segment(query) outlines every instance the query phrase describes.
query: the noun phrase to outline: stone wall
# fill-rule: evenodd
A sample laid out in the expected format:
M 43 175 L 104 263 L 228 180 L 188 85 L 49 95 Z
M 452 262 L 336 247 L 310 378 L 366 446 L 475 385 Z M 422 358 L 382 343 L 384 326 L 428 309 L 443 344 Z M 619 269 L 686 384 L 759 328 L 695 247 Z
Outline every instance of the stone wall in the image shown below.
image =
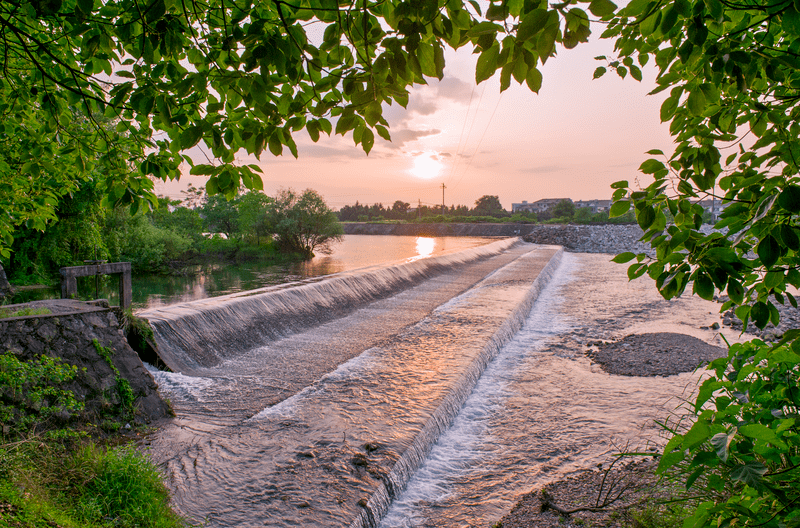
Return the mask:
M 646 251 L 648 247 L 638 241 L 644 232 L 635 224 L 609 225 L 514 224 L 507 223 L 501 224 L 486 223 L 464 224 L 406 224 L 344 223 L 345 234 L 422 236 L 500 236 L 504 237 L 521 236 L 527 241 L 540 244 L 559 245 L 572 252 L 605 253 L 615 254 L 626 251 L 641 252 Z
M 138 356 L 130 347 L 124 335 L 117 316 L 111 309 L 70 300 L 53 300 L 17 305 L 11 305 L 3 307 L 11 311 L 19 307 L 47 307 L 53 314 L 0 319 L 0 353 L 11 351 L 21 360 L 30 360 L 43 355 L 62 359 L 66 363 L 79 367 L 79 372 L 74 381 L 63 386 L 75 393 L 77 398 L 86 404 L 82 419 L 94 421 L 111 412 L 120 404 L 116 374 L 109 363 L 99 354 L 93 341 L 110 350 L 112 362 L 122 378 L 128 380 L 135 397 L 135 420 L 140 423 L 148 423 L 168 415 L 171 411 L 158 393 L 156 384 Z

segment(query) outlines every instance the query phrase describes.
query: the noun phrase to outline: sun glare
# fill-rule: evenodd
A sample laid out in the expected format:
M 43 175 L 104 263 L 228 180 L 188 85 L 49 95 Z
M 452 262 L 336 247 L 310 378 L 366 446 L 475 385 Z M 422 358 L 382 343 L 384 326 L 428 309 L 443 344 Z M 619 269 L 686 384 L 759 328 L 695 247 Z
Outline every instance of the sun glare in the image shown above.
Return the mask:
M 435 153 L 428 152 L 419 155 L 414 158 L 414 165 L 410 172 L 414 177 L 421 179 L 428 180 L 436 178 L 440 173 L 442 171 L 443 165 L 436 157 Z

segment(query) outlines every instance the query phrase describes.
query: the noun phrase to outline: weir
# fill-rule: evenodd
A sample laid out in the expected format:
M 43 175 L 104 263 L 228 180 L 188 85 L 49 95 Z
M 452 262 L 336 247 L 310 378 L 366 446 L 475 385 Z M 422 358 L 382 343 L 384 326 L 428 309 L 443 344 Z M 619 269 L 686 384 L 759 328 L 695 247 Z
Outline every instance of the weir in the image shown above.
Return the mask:
M 162 361 L 174 372 L 193 374 L 276 339 L 343 316 L 364 305 L 408 288 L 445 271 L 499 254 L 518 243 L 518 239 L 509 238 L 455 253 L 387 266 L 379 266 L 336 274 L 329 277 L 311 279 L 290 285 L 280 285 L 190 302 L 144 312 L 138 315 L 149 320 L 153 329 Z
M 231 383 L 231 399 L 246 399 L 264 388 L 258 385 L 270 369 L 266 363 L 253 370 L 251 361 L 265 356 L 275 358 L 272 345 L 245 351 L 246 345 L 231 338 L 243 329 L 253 329 L 259 339 L 277 339 L 276 346 L 289 341 L 312 361 L 319 351 L 313 339 L 304 337 L 318 330 L 299 331 L 317 324 L 317 330 L 355 324 L 350 319 L 370 321 L 369 299 L 382 299 L 377 304 L 401 303 L 403 294 L 387 297 L 408 286 L 449 270 L 495 255 L 500 269 L 486 265 L 487 276 L 416 322 L 395 331 L 293 395 L 243 420 L 210 428 L 182 418 L 179 404 L 179 420 L 156 433 L 151 447 L 165 465 L 176 487 L 175 503 L 179 510 L 212 526 L 333 526 L 374 527 L 427 455 L 435 441 L 455 417 L 488 363 L 520 328 L 537 296 L 555 271 L 561 259 L 562 249 L 504 241 L 456 254 L 338 276 L 292 288 L 271 288 L 250 297 L 234 296 L 209 303 L 212 313 L 206 317 L 197 303 L 168 311 L 160 310 L 146 314 L 154 326 L 159 345 L 168 349 L 171 359 L 207 375 L 200 379 L 165 373 L 154 374 L 162 386 L 185 384 L 189 400 L 200 402 L 218 401 L 219 387 Z M 300 310 L 299 323 L 288 315 L 295 309 Z M 344 319 L 330 319 L 346 311 L 353 313 Z M 319 326 L 317 315 L 331 322 Z M 197 331 L 200 337 L 181 334 Z M 180 349 L 184 342 L 193 348 Z

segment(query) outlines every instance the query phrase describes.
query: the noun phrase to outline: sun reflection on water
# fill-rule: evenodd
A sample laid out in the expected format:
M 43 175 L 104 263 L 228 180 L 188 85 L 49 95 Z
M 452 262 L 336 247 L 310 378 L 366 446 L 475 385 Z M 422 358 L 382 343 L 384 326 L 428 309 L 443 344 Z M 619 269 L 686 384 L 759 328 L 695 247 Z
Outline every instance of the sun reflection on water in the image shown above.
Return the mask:
M 436 239 L 431 237 L 416 237 L 416 255 L 408 259 L 407 262 L 412 262 L 432 255 L 436 246 Z

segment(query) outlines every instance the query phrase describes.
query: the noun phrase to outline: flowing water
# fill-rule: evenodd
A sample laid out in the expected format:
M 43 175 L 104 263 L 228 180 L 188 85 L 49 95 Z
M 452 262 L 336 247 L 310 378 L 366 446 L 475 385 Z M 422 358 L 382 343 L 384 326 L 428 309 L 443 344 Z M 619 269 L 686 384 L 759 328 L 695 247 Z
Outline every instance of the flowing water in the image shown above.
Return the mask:
M 601 461 L 612 451 L 647 449 L 661 442 L 652 420 L 666 417 L 696 384 L 697 373 L 654 379 L 607 375 L 583 355 L 587 343 L 647 332 L 679 332 L 721 345 L 720 337 L 702 328 L 718 320 L 717 306 L 694 298 L 664 301 L 646 279 L 628 283 L 624 267 L 610 263 L 608 255 L 564 254 L 518 247 L 507 251 L 499 269 L 416 322 L 394 328 L 370 341 L 367 327 L 383 327 L 390 316 L 413 310 L 415 298 L 430 294 L 432 285 L 449 281 L 446 274 L 379 301 L 346 316 L 234 356 L 212 359 L 192 375 L 153 372 L 161 388 L 176 404 L 178 419 L 153 438 L 153 451 L 172 477 L 178 509 L 213 526 L 369 526 L 398 527 L 491 527 L 527 490 Z M 362 338 L 367 344 L 321 378 L 303 378 L 304 368 Z M 304 380 L 290 387 L 292 378 Z M 270 402 L 264 393 L 277 395 Z
M 714 331 L 699 329 L 718 320 L 717 305 L 694 298 L 665 301 L 658 295 L 652 282 L 644 279 L 628 283 L 623 267 L 609 262 L 608 255 L 566 254 L 559 272 L 536 303 L 524 327 L 489 366 L 450 429 L 439 440 L 430 455 L 384 518 L 381 528 L 461 527 L 492 527 L 526 492 L 577 471 L 608 461 L 609 453 L 651 450 L 664 444 L 654 420 L 669 417 L 696 385 L 699 376 L 695 372 L 667 377 L 631 377 L 606 374 L 583 355 L 586 343 L 619 338 L 633 333 L 672 332 L 688 334 L 723 347 L 724 343 Z M 740 337 L 726 332 L 726 338 L 734 342 Z

